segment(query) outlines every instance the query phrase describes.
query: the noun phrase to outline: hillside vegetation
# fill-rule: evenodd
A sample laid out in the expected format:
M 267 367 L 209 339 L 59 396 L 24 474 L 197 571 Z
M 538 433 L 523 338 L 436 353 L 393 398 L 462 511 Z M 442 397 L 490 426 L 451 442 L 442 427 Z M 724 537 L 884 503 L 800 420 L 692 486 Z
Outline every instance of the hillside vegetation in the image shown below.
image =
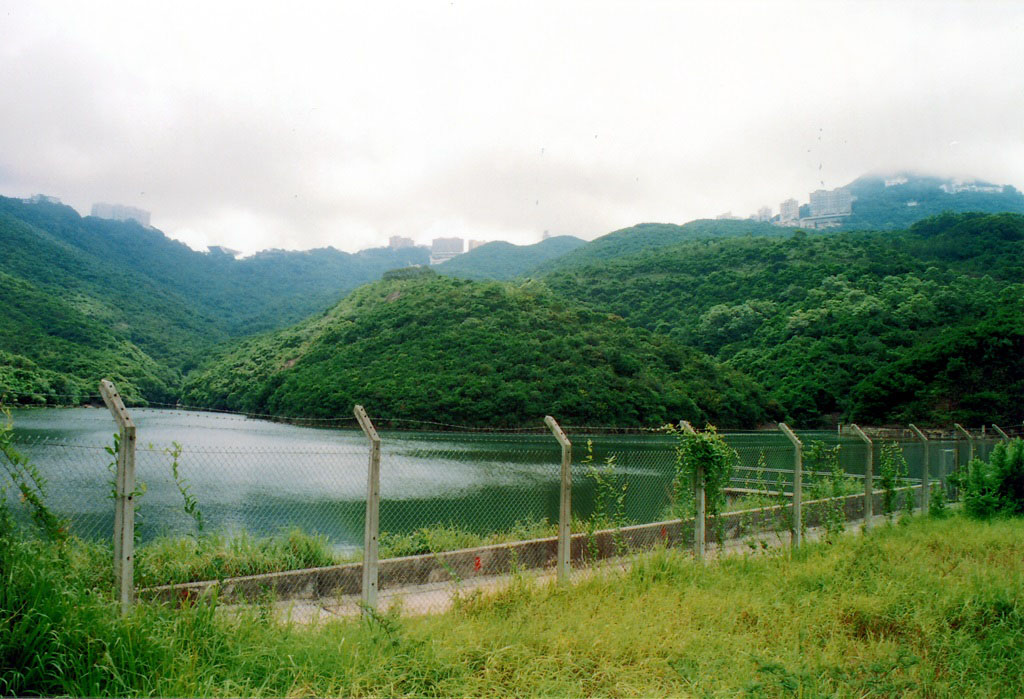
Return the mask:
M 1004 186 L 1001 191 L 956 191 L 955 186 L 964 184 L 952 179 L 908 173 L 896 173 L 907 182 L 885 186 L 886 178 L 878 176 L 862 176 L 846 186 L 855 198 L 852 208 L 852 216 L 844 220 L 843 227 L 849 230 L 891 230 L 907 228 L 921 220 L 946 213 L 1013 213 L 1024 214 L 1024 195 L 1012 186 Z M 979 188 L 995 188 L 991 183 L 979 181 L 971 184 Z M 951 191 L 943 190 L 943 184 Z
M 519 575 L 494 592 L 468 595 L 450 612 L 434 616 L 381 615 L 363 619 L 334 619 L 312 626 L 276 621 L 269 604 L 226 611 L 210 599 L 187 605 L 144 604 L 122 619 L 109 591 L 109 553 L 101 558 L 73 540 L 62 548 L 35 540 L 14 540 L 0 545 L 1 597 L 12 614 L 0 642 L 0 694 L 19 696 L 644 696 L 810 696 L 1013 697 L 1024 693 L 1020 664 L 1024 629 L 1024 543 L 1018 519 L 982 523 L 955 516 L 947 519 L 912 518 L 905 526 L 878 527 L 867 536 L 844 536 L 832 544 L 808 544 L 800 553 L 726 558 L 704 566 L 677 549 L 638 557 L 627 570 L 617 565 L 563 589 Z
M 1013 341 L 996 337 L 1015 323 L 1024 289 L 1024 217 L 1017 215 L 948 214 L 916 224 L 910 231 L 889 233 L 836 233 L 825 237 L 796 233 L 785 239 L 743 238 L 691 242 L 553 273 L 544 278 L 554 291 L 593 308 L 619 314 L 629 323 L 696 347 L 760 381 L 793 418 L 806 424 L 827 415 L 863 415 L 878 420 L 914 419 L 933 421 L 968 418 L 1020 422 L 1023 410 L 1013 396 L 1012 348 L 988 369 L 975 365 L 970 372 L 933 373 L 937 364 L 975 363 L 996 353 L 961 353 L 949 337 L 987 331 L 996 343 Z M 891 395 L 879 387 L 890 386 L 895 379 L 885 377 L 901 359 L 911 363 L 920 376 Z M 1002 318 L 1002 330 L 993 330 L 996 316 Z M 934 339 L 943 349 L 925 350 Z M 984 397 L 985 392 L 1001 394 L 997 401 Z
M 729 426 L 752 426 L 778 414 L 756 385 L 735 371 L 724 369 L 701 353 L 627 324 L 613 314 L 592 311 L 556 296 L 536 282 L 519 285 L 450 279 L 425 271 L 410 278 L 387 280 L 362 287 L 322 317 L 285 331 L 242 342 L 190 377 L 184 389 L 184 401 L 197 405 L 285 415 L 348 417 L 357 402 L 379 418 L 416 419 L 469 425 L 536 426 L 546 413 L 570 424 L 649 426 L 683 418 Z
M 17 394 L 8 399 L 23 402 L 78 402 L 83 396 L 94 395 L 100 377 L 116 378 L 124 394 L 132 399 L 167 400 L 179 392 L 181 377 L 207 348 L 226 339 L 282 327 L 329 307 L 350 290 L 392 268 L 426 261 L 426 251 L 419 248 L 404 251 L 370 250 L 353 255 L 330 249 L 302 252 L 268 251 L 240 260 L 222 252 L 198 253 L 154 230 L 137 224 L 80 217 L 71 207 L 0 197 L 0 257 L 4 261 L 0 286 L 6 310 L 0 315 L 0 390 Z
M 570 236 L 556 236 L 531 245 L 515 245 L 502 241 L 495 241 L 487 243 L 434 267 L 439 273 L 461 278 L 483 280 L 509 280 L 527 275 L 544 262 L 558 258 L 586 244 L 583 240 Z
M 540 264 L 533 270 L 533 274 L 545 274 L 557 270 L 571 269 L 613 260 L 617 258 L 689 241 L 722 238 L 759 236 L 768 237 L 781 237 L 791 234 L 793 229 L 749 220 L 720 220 L 700 219 L 681 225 L 662 223 L 644 223 L 608 233 L 549 262 Z

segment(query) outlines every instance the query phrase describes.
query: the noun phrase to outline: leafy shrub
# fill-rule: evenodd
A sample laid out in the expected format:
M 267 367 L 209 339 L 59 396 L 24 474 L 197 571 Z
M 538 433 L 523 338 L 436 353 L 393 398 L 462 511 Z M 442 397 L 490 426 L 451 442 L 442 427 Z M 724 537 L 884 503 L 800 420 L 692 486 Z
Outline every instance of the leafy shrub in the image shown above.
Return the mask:
M 1024 440 L 1016 439 L 1011 442 L 996 444 L 987 463 L 977 459 L 972 460 L 963 472 L 955 475 L 956 485 L 962 489 L 965 510 L 972 517 L 983 519 L 998 515 L 1024 515 Z

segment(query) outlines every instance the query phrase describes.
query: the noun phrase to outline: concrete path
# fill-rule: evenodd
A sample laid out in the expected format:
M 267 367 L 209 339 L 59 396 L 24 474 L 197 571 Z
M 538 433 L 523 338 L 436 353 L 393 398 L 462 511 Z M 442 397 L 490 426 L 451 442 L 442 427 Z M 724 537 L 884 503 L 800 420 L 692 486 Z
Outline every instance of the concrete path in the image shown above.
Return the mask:
M 379 594 L 379 612 L 386 612 L 398 605 L 403 615 L 421 615 L 442 613 L 451 609 L 456 600 L 470 595 L 494 593 L 512 583 L 513 575 L 487 576 L 459 582 L 450 581 L 383 590 Z M 289 600 L 274 604 L 275 615 L 280 621 L 307 624 L 357 616 L 361 611 L 359 594 L 316 600 Z M 789 545 L 789 533 L 759 533 L 728 541 L 723 546 L 709 545 L 706 556 L 710 561 L 721 556 L 754 555 L 766 553 Z M 603 561 L 599 564 L 573 570 L 571 579 L 576 582 L 602 572 L 627 571 L 637 553 L 632 555 Z M 545 584 L 556 580 L 554 568 L 524 570 L 519 574 L 539 584 Z M 805 541 L 820 540 L 825 534 L 824 527 L 807 529 Z M 859 534 L 863 526 L 862 520 L 846 524 L 846 535 Z M 884 525 L 887 518 L 877 514 L 872 521 L 873 528 Z M 236 605 L 225 605 L 220 608 L 228 612 Z

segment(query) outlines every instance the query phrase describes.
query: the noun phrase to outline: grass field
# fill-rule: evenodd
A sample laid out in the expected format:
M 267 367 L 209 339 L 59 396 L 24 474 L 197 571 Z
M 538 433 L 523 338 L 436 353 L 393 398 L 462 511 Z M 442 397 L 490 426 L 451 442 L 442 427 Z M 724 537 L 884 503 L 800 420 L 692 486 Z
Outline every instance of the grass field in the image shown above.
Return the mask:
M 19 541 L 4 543 L 0 636 L 0 694 L 279 696 L 465 696 L 469 695 L 660 696 L 1016 696 L 1024 693 L 1024 521 L 1007 519 L 985 523 L 954 516 L 944 519 L 919 518 L 827 544 L 809 544 L 801 552 L 726 558 L 703 567 L 677 550 L 642 555 L 628 572 L 600 574 L 563 589 L 517 577 L 502 593 L 465 599 L 450 613 L 433 617 L 384 616 L 362 621 L 331 621 L 309 627 L 277 623 L 267 605 L 223 615 L 210 602 L 180 609 L 143 604 L 122 621 L 108 595 L 96 588 L 95 572 L 66 547 Z

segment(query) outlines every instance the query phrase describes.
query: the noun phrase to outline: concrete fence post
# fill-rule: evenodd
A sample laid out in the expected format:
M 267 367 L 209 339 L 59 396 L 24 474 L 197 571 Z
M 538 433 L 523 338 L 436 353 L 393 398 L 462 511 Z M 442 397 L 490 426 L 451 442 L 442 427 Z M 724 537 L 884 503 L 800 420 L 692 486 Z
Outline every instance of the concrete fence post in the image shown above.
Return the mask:
M 706 549 L 706 502 L 705 477 L 703 465 L 698 464 L 695 471 L 694 478 L 695 511 L 694 530 L 694 554 L 699 561 L 704 561 Z M 696 435 L 696 431 L 688 421 L 682 420 L 679 424 L 680 429 L 687 435 Z
M 873 442 L 862 430 L 857 424 L 851 424 L 850 427 L 861 440 L 865 442 L 867 449 L 865 463 L 864 486 L 864 495 L 865 499 L 863 512 L 865 530 L 871 528 L 874 513 L 873 509 L 874 499 L 873 474 Z
M 930 504 L 930 479 L 929 442 L 925 435 L 913 424 L 910 424 L 909 427 L 914 433 L 918 439 L 922 441 L 924 452 L 922 464 L 922 483 L 921 508 L 923 512 L 927 512 Z
M 800 547 L 802 540 L 802 443 L 792 430 L 784 423 L 779 423 L 777 427 L 789 438 L 795 449 L 794 464 L 794 472 L 792 510 L 793 518 L 791 533 L 791 545 L 795 548 Z
M 955 429 L 967 439 L 969 447 L 968 458 L 968 464 L 975 459 L 975 451 L 974 440 L 971 434 L 963 426 L 958 423 L 954 423 Z
M 362 602 L 364 606 L 364 614 L 377 609 L 379 574 L 379 518 L 381 439 L 362 405 L 354 405 L 354 413 L 361 428 L 371 443 L 368 467 L 363 559 L 362 568 Z
M 1002 430 L 999 426 L 992 422 L 992 428 L 999 434 L 1001 439 L 1008 442 L 1010 441 L 1010 438 L 1006 432 Z
M 543 420 L 561 446 L 560 499 L 557 550 L 557 582 L 561 585 L 568 584 L 570 571 L 571 547 L 570 529 L 571 517 L 571 470 L 572 446 L 570 441 L 552 416 L 546 416 Z
M 113 537 L 114 553 L 114 578 L 122 614 L 127 614 L 134 601 L 134 499 L 136 487 L 135 470 L 137 437 L 136 426 L 125 407 L 122 399 L 113 383 L 107 380 L 102 380 L 99 387 L 102 398 L 119 426 L 119 441 L 116 459 L 115 494 L 115 516 Z

